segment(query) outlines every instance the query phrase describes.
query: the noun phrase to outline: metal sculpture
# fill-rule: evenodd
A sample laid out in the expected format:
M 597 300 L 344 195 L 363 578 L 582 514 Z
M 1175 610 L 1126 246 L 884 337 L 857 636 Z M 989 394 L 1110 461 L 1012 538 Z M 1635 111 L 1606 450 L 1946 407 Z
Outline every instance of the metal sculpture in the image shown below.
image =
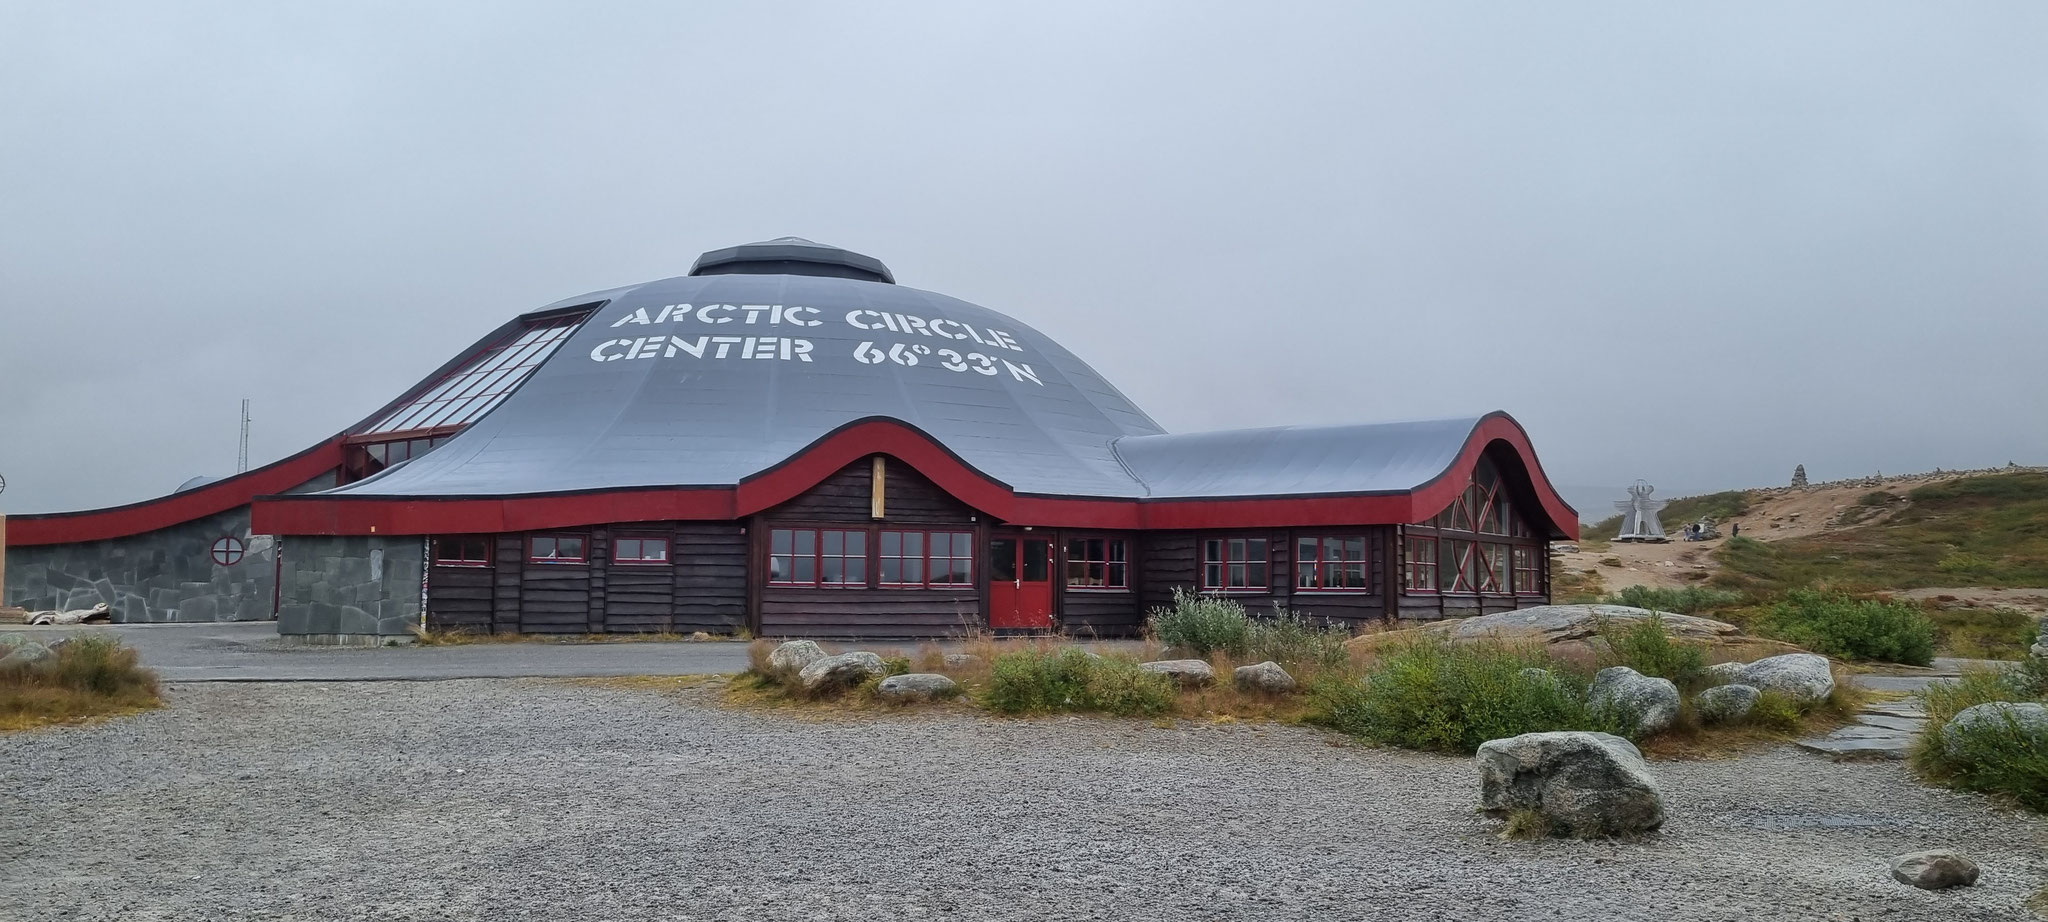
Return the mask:
M 1665 501 L 1649 499 L 1655 488 L 1644 480 L 1638 480 L 1628 490 L 1630 500 L 1616 502 L 1615 506 L 1622 514 L 1621 528 L 1615 540 L 1639 542 L 1665 542 L 1669 540 L 1660 523 L 1656 512 L 1665 506 Z

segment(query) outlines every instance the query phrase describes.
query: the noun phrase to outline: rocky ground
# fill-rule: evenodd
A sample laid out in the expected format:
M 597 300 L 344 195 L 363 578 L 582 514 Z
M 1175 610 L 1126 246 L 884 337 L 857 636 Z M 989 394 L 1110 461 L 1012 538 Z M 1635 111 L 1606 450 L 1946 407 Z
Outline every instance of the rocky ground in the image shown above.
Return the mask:
M 0 736 L 0 918 L 12 920 L 470 919 L 483 920 L 976 918 L 1231 919 L 2026 919 L 2025 898 L 2048 881 L 2048 820 L 1914 783 L 1897 763 L 1832 763 L 1788 746 L 1734 760 L 1656 764 L 1670 814 L 1665 832 L 1635 842 L 1502 842 L 1495 823 L 1476 815 L 1477 777 L 1470 760 L 1359 748 L 1310 729 L 1082 720 L 1013 721 L 963 715 L 832 720 L 709 707 L 704 689 L 679 695 L 542 680 L 472 681 L 172 685 L 170 709 L 109 724 Z M 1945 845 L 1969 851 L 1985 868 L 1978 887 L 1935 894 L 1891 881 L 1892 856 Z

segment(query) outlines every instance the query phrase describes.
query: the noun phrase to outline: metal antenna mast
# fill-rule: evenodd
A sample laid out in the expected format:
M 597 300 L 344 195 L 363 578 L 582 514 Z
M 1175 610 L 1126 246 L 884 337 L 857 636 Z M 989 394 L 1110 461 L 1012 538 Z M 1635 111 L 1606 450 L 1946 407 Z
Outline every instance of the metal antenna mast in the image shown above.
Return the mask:
M 248 455 L 250 424 L 250 398 L 243 398 L 241 402 L 241 410 L 239 448 L 237 466 L 237 473 L 242 473 L 248 471 Z

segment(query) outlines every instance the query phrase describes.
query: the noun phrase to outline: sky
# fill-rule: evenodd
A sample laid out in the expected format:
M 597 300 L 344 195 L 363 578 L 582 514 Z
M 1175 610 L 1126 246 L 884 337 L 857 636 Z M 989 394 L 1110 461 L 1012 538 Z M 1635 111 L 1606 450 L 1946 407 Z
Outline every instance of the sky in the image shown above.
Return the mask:
M 903 284 L 965 298 L 1029 323 L 1088 361 L 1170 431 L 1422 418 L 1507 409 L 1528 428 L 1547 473 L 1573 497 L 1647 478 L 1665 495 L 1784 483 L 1798 463 L 1815 479 L 2048 460 L 2048 4 L 1206 3 L 1026 4 L 0 3 L 0 511 L 57 511 L 135 502 L 235 468 L 240 399 L 252 398 L 251 465 L 286 457 L 356 423 L 504 320 L 568 295 L 684 274 L 701 251 L 775 236 L 800 235 L 882 258 Z

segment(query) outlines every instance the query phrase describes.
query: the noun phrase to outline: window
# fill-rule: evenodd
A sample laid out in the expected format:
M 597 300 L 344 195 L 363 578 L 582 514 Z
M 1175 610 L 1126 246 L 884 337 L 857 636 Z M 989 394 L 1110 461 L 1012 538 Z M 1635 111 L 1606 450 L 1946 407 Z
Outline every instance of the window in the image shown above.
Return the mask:
M 1352 537 L 1299 537 L 1296 542 L 1296 587 L 1308 590 L 1366 590 L 1370 588 L 1366 539 L 1362 536 Z
M 534 563 L 582 564 L 587 562 L 587 538 L 580 535 L 546 535 L 530 537 L 528 559 Z
M 880 533 L 878 540 L 879 583 L 885 586 L 910 588 L 972 584 L 973 536 L 971 532 L 933 532 L 885 530 Z
M 1066 584 L 1069 588 L 1088 589 L 1124 589 L 1128 588 L 1126 543 L 1123 539 L 1098 538 L 1073 539 L 1068 543 Z
M 391 466 L 419 457 L 447 442 L 452 435 L 361 442 L 348 446 L 343 458 L 342 475 L 344 482 L 355 482 L 376 474 Z
M 1538 548 L 1519 546 L 1512 548 L 1513 558 L 1513 573 L 1512 588 L 1516 594 L 1540 594 L 1542 590 L 1542 557 Z
M 1269 558 L 1266 538 L 1212 538 L 1204 540 L 1203 588 L 1222 590 L 1262 590 L 1268 588 L 1268 574 Z
M 453 536 L 437 538 L 434 543 L 434 562 L 435 566 L 460 567 L 486 567 L 490 565 L 490 538 L 483 536 Z
M 1438 568 L 1437 558 L 1438 544 L 1436 537 L 1425 535 L 1408 535 L 1405 540 L 1405 587 L 1412 592 L 1437 592 Z
M 627 564 L 660 565 L 669 563 L 669 541 L 665 538 L 639 537 L 618 537 L 613 540 L 612 559 L 614 563 Z
M 493 407 L 557 349 L 590 313 L 587 309 L 535 320 L 477 353 L 472 359 L 362 431 L 369 433 L 407 432 L 469 424 Z
M 1440 542 L 1440 549 L 1447 557 L 1439 568 L 1439 590 L 1446 592 L 1469 593 L 1474 591 L 1476 568 L 1474 557 L 1474 541 L 1446 539 Z
M 861 530 L 775 529 L 771 532 L 770 555 L 770 582 L 774 584 L 831 588 L 865 587 L 867 580 L 867 532 Z

